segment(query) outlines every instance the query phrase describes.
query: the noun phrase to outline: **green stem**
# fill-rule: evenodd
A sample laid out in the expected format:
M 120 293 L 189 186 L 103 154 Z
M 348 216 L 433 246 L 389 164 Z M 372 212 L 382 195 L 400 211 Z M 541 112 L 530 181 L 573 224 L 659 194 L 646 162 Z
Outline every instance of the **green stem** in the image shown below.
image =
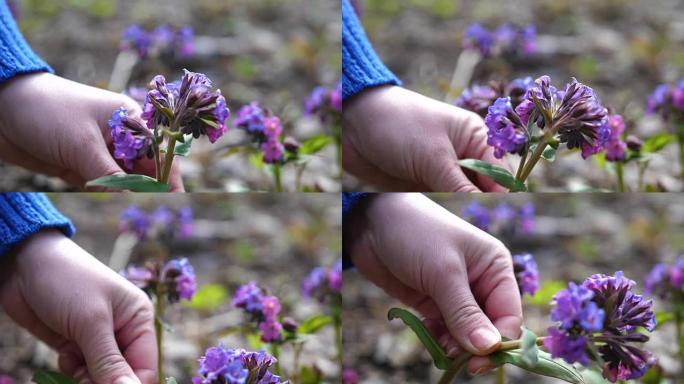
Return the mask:
M 277 192 L 281 192 L 283 191 L 282 187 L 281 174 L 281 165 L 279 164 L 274 164 L 272 170 L 273 168 L 273 173 L 275 185 L 275 191 Z
M 521 157 L 516 174 L 516 179 L 520 180 L 520 177 L 523 170 L 525 166 L 527 158 L 528 152 L 528 150 L 526 150 L 524 154 Z
M 271 344 L 271 349 L 273 357 L 277 360 L 274 366 L 274 373 L 277 375 L 281 375 L 280 362 L 279 356 L 280 354 L 280 348 L 278 344 L 275 343 Z
M 299 344 L 295 344 L 294 349 L 294 371 L 292 374 L 292 382 L 294 383 L 298 383 L 299 381 L 300 365 L 300 359 L 302 351 L 303 346 L 300 342 Z
M 164 301 L 163 299 L 164 295 L 163 288 L 162 284 L 158 284 L 156 290 L 155 323 L 156 339 L 157 343 L 158 355 L 158 384 L 164 384 L 163 361 L 163 325 L 164 305 Z
M 499 384 L 505 384 L 506 382 L 506 380 L 505 369 L 503 365 L 497 369 L 497 378 L 496 383 Z
M 525 182 L 528 177 L 537 163 L 540 159 L 547 145 L 546 137 L 544 135 L 540 140 L 534 152 L 525 167 L 520 176 L 519 181 Z
M 334 306 L 333 311 L 333 318 L 335 330 L 336 343 L 337 347 L 337 358 L 340 369 L 341 373 L 343 369 L 343 346 L 342 327 L 342 323 L 341 308 L 338 306 Z
M 164 163 L 164 167 L 160 183 L 168 184 L 168 181 L 173 161 L 175 155 L 175 151 L 176 139 L 172 137 L 169 137 L 168 142 L 166 154 Z
M 679 157 L 681 171 L 680 172 L 680 177 L 684 182 L 684 132 L 680 132 L 679 132 L 677 136 L 678 136 L 679 152 Z M 680 131 L 682 130 L 682 127 L 680 127 Z
M 460 370 L 461 369 L 450 369 L 446 371 L 445 371 L 438 383 L 439 384 L 452 384 L 455 379 Z
M 676 331 L 679 349 L 679 353 L 680 361 L 681 366 L 684 367 L 684 336 L 682 328 L 684 319 L 680 310 L 677 307 L 674 312 L 675 316 L 676 327 Z
M 623 163 L 619 162 L 616 163 L 616 170 L 618 185 L 618 191 L 621 192 L 626 192 L 626 188 L 624 180 L 624 167 Z

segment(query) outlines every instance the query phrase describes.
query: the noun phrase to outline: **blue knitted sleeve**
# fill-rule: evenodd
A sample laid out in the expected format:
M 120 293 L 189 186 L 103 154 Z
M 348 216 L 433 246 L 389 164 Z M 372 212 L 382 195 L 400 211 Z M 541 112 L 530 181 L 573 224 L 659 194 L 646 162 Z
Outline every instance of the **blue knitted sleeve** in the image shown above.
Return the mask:
M 18 75 L 23 74 L 42 71 L 53 72 L 52 68 L 38 56 L 32 50 L 21 34 L 15 22 L 6 0 L 0 0 L 0 82 L 4 82 Z
M 0 193 L 0 257 L 14 246 L 43 229 L 53 228 L 62 231 L 66 236 L 70 237 L 74 235 L 75 229 L 71 222 L 56 209 L 45 195 L 41 193 Z
M 355 95 L 368 88 L 383 85 L 401 85 L 400 81 L 382 62 L 372 47 L 350 1 L 351 0 L 342 0 L 342 19 L 343 23 L 342 40 L 343 74 L 342 72 L 343 96 L 344 100 Z

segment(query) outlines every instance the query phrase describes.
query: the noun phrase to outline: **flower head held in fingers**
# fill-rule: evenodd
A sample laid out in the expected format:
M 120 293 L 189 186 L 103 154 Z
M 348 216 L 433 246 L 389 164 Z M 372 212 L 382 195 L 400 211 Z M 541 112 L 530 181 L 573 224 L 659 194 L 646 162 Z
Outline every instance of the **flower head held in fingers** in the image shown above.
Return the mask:
M 273 374 L 269 370 L 277 361 L 274 357 L 264 351 L 254 352 L 249 352 L 242 349 L 230 349 L 219 343 L 218 347 L 210 347 L 198 361 L 198 366 L 197 375 L 192 380 L 192 384 L 245 384 L 249 383 L 260 384 L 280 384 L 281 380 L 279 376 Z
M 142 125 L 139 121 L 128 116 L 126 109 L 122 107 L 114 112 L 109 122 L 114 146 L 114 157 L 119 160 L 123 161 L 125 167 L 130 170 L 133 168 L 134 161 L 146 157 L 150 159 L 154 157 L 154 137 L 152 131 Z
M 515 79 L 509 82 L 492 82 L 487 85 L 475 85 L 464 90 L 460 97 L 456 100 L 455 105 L 479 114 L 483 117 L 487 115 L 489 107 L 499 98 L 510 97 L 512 107 L 515 108 L 522 102 L 528 90 L 535 85 L 534 80 L 530 77 Z
M 150 90 L 143 109 L 143 118 L 147 120 L 148 127 L 155 128 L 160 125 L 172 132 L 180 132 L 197 138 L 204 135 L 214 144 L 227 130 L 225 122 L 230 115 L 225 99 L 222 95 L 220 90 L 213 90 L 211 81 L 206 75 L 185 70 L 180 82 L 167 84 L 166 79 L 160 75 L 156 76 L 149 85 Z
M 652 301 L 632 292 L 635 282 L 624 277 L 622 272 L 616 272 L 614 276 L 599 274 L 591 276 L 580 285 L 570 282 L 568 288 L 558 293 L 554 298 L 555 307 L 551 314 L 551 319 L 558 322 L 558 326 L 549 328 L 549 336 L 544 343 L 554 358 L 560 357 L 570 363 L 579 363 L 586 366 L 592 361 L 603 363 L 603 376 L 612 382 L 640 378 L 657 359 L 649 352 L 638 347 L 639 344 L 648 341 L 649 337 L 637 331 L 641 328 L 652 332 L 656 325 Z

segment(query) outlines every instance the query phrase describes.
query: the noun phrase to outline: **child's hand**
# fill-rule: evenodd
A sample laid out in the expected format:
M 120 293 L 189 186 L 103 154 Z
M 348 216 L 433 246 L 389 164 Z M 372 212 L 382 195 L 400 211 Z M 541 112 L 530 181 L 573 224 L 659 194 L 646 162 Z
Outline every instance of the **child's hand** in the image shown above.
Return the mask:
M 458 159 L 473 158 L 508 168 L 506 164 L 494 157 L 493 149 L 487 145 L 487 130 L 481 118 L 473 113 L 423 96 L 395 85 L 368 89 L 344 105 L 343 165 L 348 172 L 387 191 L 398 191 L 473 192 L 478 191 L 505 192 L 506 190 L 484 176 L 477 176 L 472 182 L 456 163 Z
M 0 86 L 0 159 L 23 167 L 32 171 L 59 177 L 74 185 L 82 186 L 88 181 L 104 176 L 126 173 L 117 163 L 112 156 L 111 130 L 107 123 L 115 109 L 126 107 L 131 115 L 140 116 L 141 108 L 135 101 L 126 96 L 77 83 L 46 73 L 37 73 L 18 77 Z M 154 160 L 144 159 L 137 162 L 133 172 L 155 176 Z M 183 191 L 183 185 L 177 164 L 173 164 L 174 169 L 170 178 L 171 191 Z
M 498 240 L 457 217 L 421 194 L 382 194 L 370 198 L 360 204 L 366 204 L 365 209 L 356 209 L 345 221 L 345 246 L 359 272 L 390 295 L 417 310 L 426 318 L 425 322 L 451 357 L 466 351 L 481 356 L 489 354 L 499 346 L 501 335 L 513 338 L 519 337 L 522 323 L 521 299 L 513 271 L 510 253 Z M 468 371 L 474 375 L 492 367 L 486 357 L 476 357 L 470 360 Z
M 14 253 L 3 256 L 6 260 L 1 269 L 5 274 L 0 287 L 0 304 L 13 320 L 59 352 L 59 367 L 64 373 L 73 377 L 81 383 L 88 382 L 98 384 L 156 384 L 157 349 L 154 327 L 154 313 L 149 299 L 142 291 L 98 261 L 69 239 L 56 230 L 46 230 L 34 235 L 23 243 Z

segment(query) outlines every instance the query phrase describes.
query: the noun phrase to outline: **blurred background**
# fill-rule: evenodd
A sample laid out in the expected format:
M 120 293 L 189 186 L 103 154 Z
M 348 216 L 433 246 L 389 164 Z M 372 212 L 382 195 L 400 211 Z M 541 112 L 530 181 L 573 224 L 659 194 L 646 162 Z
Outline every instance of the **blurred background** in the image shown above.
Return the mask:
M 523 311 L 525 325 L 539 335 L 545 334 L 547 328 L 552 325 L 549 315 L 552 296 L 567 286 L 568 281 L 581 282 L 590 275 L 598 273 L 611 274 L 621 269 L 627 277 L 637 282 L 636 292 L 643 293 L 644 277 L 656 263 L 663 262 L 672 265 L 677 257 L 684 254 L 684 202 L 678 194 L 579 195 L 575 194 L 494 195 L 486 196 L 435 194 L 430 197 L 453 213 L 462 217 L 465 209 L 475 201 L 491 212 L 504 203 L 516 210 L 531 202 L 535 207 L 534 224 L 529 232 L 511 228 L 512 219 L 501 225 L 491 225 L 488 231 L 504 242 L 513 254 L 532 253 L 538 265 L 541 284 L 538 292 L 533 296 L 525 295 Z M 399 320 L 387 322 L 387 311 L 393 307 L 405 307 L 359 275 L 354 269 L 345 271 L 344 280 L 344 325 L 346 365 L 357 369 L 362 383 L 420 383 L 437 382 L 441 373 L 434 368 L 429 355 L 414 333 Z M 683 373 L 677 356 L 676 335 L 674 323 L 667 323 L 657 329 L 645 347 L 656 355 L 667 377 L 677 383 Z M 557 380 L 529 374 L 515 367 L 506 366 L 509 383 L 563 383 Z M 493 383 L 495 379 L 494 373 L 474 378 L 462 377 L 456 382 Z M 654 297 L 654 309 L 658 312 L 668 310 L 668 303 Z
M 668 129 L 657 117 L 644 118 L 647 98 L 657 85 L 663 83 L 676 84 L 684 75 L 684 2 L 677 0 L 608 0 L 602 1 L 580 0 L 355 0 L 368 36 L 384 62 L 404 83 L 405 87 L 436 99 L 453 101 L 464 89 L 451 89 L 451 97 L 446 98 L 459 56 L 463 53 L 462 38 L 467 27 L 478 21 L 491 31 L 506 23 L 519 28 L 532 24 L 536 25 L 538 36 L 538 51 L 534 55 L 487 59 L 476 67 L 469 85 L 530 76 L 534 78 L 548 74 L 558 87 L 562 87 L 574 77 L 596 90 L 604 104 L 627 120 L 627 132 L 643 139 Z M 584 161 L 575 153 L 559 151 L 560 158 L 553 165 L 538 166 L 530 180 L 540 191 L 573 190 L 588 186 L 615 189 L 615 176 L 610 168 L 593 160 Z M 677 146 L 673 144 L 652 158 L 643 182 L 661 190 L 678 191 L 682 186 L 678 179 Z M 626 167 L 626 183 L 635 189 L 638 177 L 637 167 L 632 164 Z M 344 188 L 351 191 L 370 188 L 346 174 Z
M 332 267 L 341 254 L 340 201 L 338 194 L 295 195 L 259 194 L 208 194 L 176 195 L 128 194 L 51 194 L 50 198 L 59 210 L 73 221 L 78 231 L 73 240 L 105 264 L 141 265 L 152 257 L 144 246 L 135 248 L 128 258 L 126 240 L 119 239 L 119 216 L 128 206 L 135 205 L 149 214 L 161 206 L 175 210 L 188 207 L 193 210 L 192 233 L 188 238 L 174 238 L 164 244 L 170 249 L 169 258 L 187 257 L 195 270 L 199 290 L 192 302 L 184 301 L 169 308 L 165 315 L 173 330 L 164 335 L 166 374 L 177 378 L 179 383 L 189 383 L 197 368 L 197 360 L 209 346 L 216 346 L 221 340 L 228 348 L 260 349 L 259 340 L 235 331 L 235 327 L 245 323 L 247 319 L 240 309 L 235 308 L 229 303 L 239 286 L 253 280 L 279 298 L 282 306 L 281 314 L 300 322 L 315 315 L 327 314 L 329 308 L 315 299 L 305 299 L 302 294 L 302 281 L 315 266 Z M 43 344 L 38 342 L 26 331 L 16 325 L 0 309 L 0 374 L 8 374 L 18 384 L 29 383 L 33 371 L 39 368 L 55 368 L 57 356 Z M 340 374 L 336 358 L 333 326 L 328 326 L 307 337 L 301 354 L 300 365 L 321 373 L 323 382 L 337 382 Z M 289 345 L 282 348 L 280 357 L 285 379 L 293 376 L 293 347 Z
M 335 0 L 193 0 L 72 0 L 54 1 L 32 0 L 8 0 L 24 35 L 36 52 L 52 66 L 58 75 L 83 83 L 119 92 L 125 91 L 135 98 L 156 74 L 164 74 L 169 81 L 180 79 L 183 68 L 207 74 L 222 91 L 234 118 L 240 107 L 256 99 L 283 119 L 286 134 L 302 142 L 315 137 L 335 135 L 334 128 L 314 117 L 304 117 L 304 101 L 317 85 L 333 89 L 341 77 L 341 42 L 340 3 Z M 217 144 L 211 145 L 205 140 L 195 140 L 191 157 L 181 160 L 186 190 L 228 190 L 232 191 L 272 189 L 270 176 L 255 152 L 235 149 L 247 139 L 241 130 L 231 129 Z M 150 33 L 163 26 L 178 31 L 190 27 L 193 32 L 188 51 L 152 53 L 143 58 L 119 55 L 123 32 L 133 24 Z M 308 190 L 339 191 L 339 172 L 334 144 L 309 157 L 301 182 Z M 58 180 L 32 174 L 19 168 L 0 163 L 0 190 L 30 190 L 63 191 L 71 188 Z M 283 182 L 287 190 L 294 190 L 296 172 L 293 167 L 286 167 Z

